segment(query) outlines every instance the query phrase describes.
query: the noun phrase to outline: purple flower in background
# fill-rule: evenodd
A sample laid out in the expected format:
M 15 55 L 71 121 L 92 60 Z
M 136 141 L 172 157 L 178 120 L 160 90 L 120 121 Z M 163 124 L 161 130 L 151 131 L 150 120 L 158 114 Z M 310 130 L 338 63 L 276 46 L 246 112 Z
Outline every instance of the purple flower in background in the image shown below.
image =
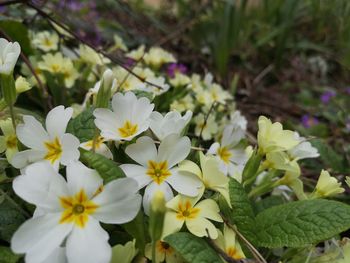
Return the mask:
M 1 6 L 0 9 L 0 13 L 4 13 L 6 11 L 6 7 L 5 6 Z
M 181 73 L 185 74 L 187 71 L 187 67 L 184 65 L 180 63 L 170 63 L 167 68 L 167 74 L 172 78 L 174 78 L 176 73 Z
M 308 114 L 306 114 L 302 116 L 301 121 L 302 125 L 306 128 L 309 128 L 313 126 L 318 124 L 319 122 L 317 118 Z
M 129 68 L 130 68 L 134 65 L 136 61 L 134 59 L 127 57 L 124 63 L 125 66 Z
M 325 91 L 321 96 L 320 98 L 322 102 L 322 103 L 326 104 L 330 102 L 329 101 L 331 100 L 331 98 L 336 96 L 336 92 L 334 91 Z
M 348 93 L 350 96 L 350 87 L 348 87 L 345 89 L 346 93 Z

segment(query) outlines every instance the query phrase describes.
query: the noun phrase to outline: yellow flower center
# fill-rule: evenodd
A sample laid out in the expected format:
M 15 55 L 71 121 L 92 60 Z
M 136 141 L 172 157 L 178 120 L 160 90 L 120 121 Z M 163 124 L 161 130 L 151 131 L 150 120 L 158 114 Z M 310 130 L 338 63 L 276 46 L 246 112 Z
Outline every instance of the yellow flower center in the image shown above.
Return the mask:
M 60 65 L 56 64 L 52 64 L 51 67 L 52 72 L 56 73 L 60 72 Z
M 167 161 L 163 161 L 158 163 L 154 161 L 150 160 L 148 162 L 148 169 L 146 173 L 148 175 L 153 179 L 153 181 L 160 185 L 165 179 L 171 175 L 171 172 L 169 171 Z
M 16 135 L 10 135 L 6 137 L 6 148 L 11 149 L 16 148 L 17 146 L 17 139 Z
M 134 135 L 137 131 L 138 129 L 138 125 L 137 124 L 133 124 L 129 121 L 126 121 L 124 124 L 124 126 L 120 128 L 118 128 L 119 133 L 123 139 L 124 138 Z
M 102 136 L 100 136 L 96 139 L 95 144 L 95 149 L 99 149 L 103 143 L 104 139 Z M 91 141 L 88 141 L 85 143 L 85 147 L 90 148 L 92 149 L 93 147 L 93 140 L 89 140 Z
M 187 200 L 185 204 L 184 205 L 181 201 L 178 205 L 178 211 L 176 217 L 180 220 L 193 219 L 197 217 L 200 211 L 200 209 L 198 208 L 192 207 L 191 203 L 188 201 Z
M 62 154 L 62 148 L 59 140 L 57 137 L 52 141 L 44 142 L 44 144 L 47 149 L 47 153 L 45 157 L 43 158 L 51 162 L 52 164 L 60 158 Z
M 92 201 L 88 199 L 88 198 L 84 190 L 82 189 L 74 196 L 60 197 L 60 203 L 64 210 L 62 213 L 61 218 L 59 222 L 60 224 L 67 223 L 73 223 L 79 227 L 84 228 L 89 219 L 89 215 L 93 214 L 99 206 Z
M 50 47 L 54 44 L 53 43 L 49 38 L 45 38 L 43 44 L 48 47 Z
M 227 164 L 229 163 L 230 159 L 230 158 L 232 155 L 232 153 L 225 147 L 220 147 L 217 151 L 217 153 L 222 160 Z
M 242 255 L 241 255 L 240 251 L 239 251 L 234 247 L 230 246 L 232 247 L 228 247 L 226 251 L 226 252 L 230 257 L 234 259 L 239 260 L 245 257 Z

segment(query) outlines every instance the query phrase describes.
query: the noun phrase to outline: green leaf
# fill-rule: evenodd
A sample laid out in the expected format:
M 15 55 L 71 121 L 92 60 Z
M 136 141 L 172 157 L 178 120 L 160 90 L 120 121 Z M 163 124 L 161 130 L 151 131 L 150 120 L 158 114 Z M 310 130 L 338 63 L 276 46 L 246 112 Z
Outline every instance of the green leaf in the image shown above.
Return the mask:
M 124 229 L 136 240 L 136 247 L 140 249 L 143 252 L 145 248 L 147 242 L 146 237 L 146 230 L 144 220 L 144 216 L 143 214 L 140 210 L 137 215 L 132 221 L 127 223 L 123 225 Z
M 255 236 L 254 231 L 256 222 L 255 221 L 255 216 L 253 208 L 247 195 L 242 185 L 238 181 L 233 178 L 231 178 L 229 182 L 229 193 L 230 201 L 232 209 L 229 208 L 226 202 L 220 199 L 219 202 L 220 209 L 231 225 L 236 225 L 239 231 L 250 241 L 254 244 Z
M 93 139 L 93 138 L 95 134 L 95 129 L 93 112 L 94 108 L 88 108 L 73 119 L 70 120 L 67 127 L 67 132 L 72 134 L 76 136 L 80 141 L 81 142 L 85 142 Z
M 0 205 L 0 239 L 2 239 L 8 242 L 10 242 L 10 240 L 13 234 L 17 229 L 24 221 L 25 220 L 24 216 L 20 213 L 18 209 L 12 205 L 11 204 L 10 202 L 5 199 Z
M 302 247 L 308 245 L 315 244 L 319 242 L 330 238 L 350 228 L 350 206 L 340 202 L 321 199 L 309 200 L 298 201 L 276 206 L 267 209 L 256 216 L 256 228 L 257 238 L 259 246 L 270 248 L 291 247 Z
M 117 163 L 107 158 L 100 154 L 91 152 L 86 150 L 80 149 L 80 153 L 81 153 L 80 157 L 83 163 L 84 162 L 85 163 L 90 167 L 96 170 L 97 170 L 100 175 L 104 180 L 105 184 L 113 180 L 120 178 L 126 177 L 125 173 L 123 171 L 117 164 Z
M 285 199 L 281 196 L 273 195 L 274 196 L 269 196 L 255 203 L 255 205 L 254 205 L 256 213 L 258 213 L 262 212 L 262 211 L 274 206 L 279 205 L 286 203 Z
M 13 253 L 10 248 L 6 247 L 0 246 L 0 263 L 15 263 L 19 260 L 20 256 L 18 255 L 13 254 Z
M 21 22 L 12 20 L 3 20 L 1 21 L 0 22 L 0 28 L 10 37 L 12 42 L 16 41 L 20 44 L 22 52 L 27 56 L 32 54 L 33 52 L 31 47 L 27 28 Z
M 210 247 L 208 243 L 203 239 L 195 236 L 189 233 L 181 232 L 167 236 L 165 239 L 166 242 L 178 252 L 179 252 L 184 259 L 188 262 L 195 263 L 222 263 L 221 259 L 214 249 Z

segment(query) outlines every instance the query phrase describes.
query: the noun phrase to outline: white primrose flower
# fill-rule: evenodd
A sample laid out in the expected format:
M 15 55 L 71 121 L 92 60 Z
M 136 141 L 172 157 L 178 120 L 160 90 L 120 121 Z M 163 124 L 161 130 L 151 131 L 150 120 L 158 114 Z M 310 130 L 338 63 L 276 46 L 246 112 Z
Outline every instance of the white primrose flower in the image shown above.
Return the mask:
M 247 119 L 242 115 L 241 115 L 240 111 L 236 110 L 236 111 L 231 112 L 230 117 L 230 123 L 236 127 L 238 127 L 244 131 L 246 131 L 247 127 Z
M 63 250 L 69 263 L 106 263 L 110 262 L 112 250 L 108 243 L 109 235 L 101 226 L 99 222 L 110 224 L 122 224 L 130 221 L 135 217 L 139 210 L 141 202 L 141 196 L 137 194 L 138 188 L 136 182 L 130 178 L 117 179 L 103 186 L 102 179 L 95 170 L 90 169 L 79 162 L 71 162 L 67 167 L 67 181 L 48 164 L 44 162 L 38 162 L 27 167 L 24 174 L 16 177 L 13 183 L 13 188 L 16 194 L 26 201 L 35 205 L 40 212 L 20 226 L 13 236 L 11 242 L 11 248 L 15 253 L 24 254 L 26 263 L 37 263 L 48 262 L 47 257 L 51 258 L 54 253 L 62 254 Z M 65 249 L 60 248 L 64 243 Z
M 101 136 L 108 140 L 118 141 L 123 140 L 129 141 L 141 133 L 149 128 L 150 120 L 149 118 L 153 110 L 154 106 L 147 98 L 143 97 L 138 99 L 135 94 L 131 92 L 127 92 L 125 95 L 118 93 L 113 96 L 112 103 L 112 110 L 99 108 L 94 111 L 95 120 L 95 124 L 101 131 Z
M 12 73 L 19 56 L 21 52 L 21 48 L 18 42 L 14 42 L 14 43 L 10 42 L 3 38 L 0 38 L 0 74 L 6 75 L 10 75 Z
M 202 113 L 198 113 L 194 118 L 194 121 L 196 125 L 195 130 L 195 135 L 198 136 L 202 135 L 201 136 L 203 140 L 210 140 L 218 131 L 218 126 L 216 122 L 214 114 L 210 114 L 208 118 Z
M 299 139 L 299 144 L 292 148 L 293 149 L 288 150 L 288 153 L 292 159 L 299 160 L 309 158 L 315 158 L 319 157 L 319 154 L 317 148 L 313 147 L 311 143 L 307 141 L 306 142 L 306 138 L 302 137 L 296 132 L 295 131 L 295 136 L 298 141 Z
M 243 168 L 249 158 L 244 148 L 236 146 L 244 137 L 245 131 L 233 125 L 227 125 L 224 129 L 222 137 L 220 142 L 216 142 L 211 145 L 208 151 L 208 154 L 212 154 L 218 158 L 220 165 L 220 169 L 224 174 L 235 178 L 240 181 L 239 175 Z
M 102 137 L 100 136 L 99 135 L 95 141 L 95 146 L 94 144 L 94 140 L 90 140 L 82 143 L 81 142 L 80 147 L 86 150 L 91 150 L 94 148 L 96 153 L 100 154 L 104 156 L 109 159 L 113 159 L 113 155 L 111 151 L 105 143 L 103 143 L 107 141 Z
M 150 204 L 154 194 L 158 191 L 163 192 L 166 200 L 167 201 L 173 198 L 173 193 L 169 185 L 170 185 L 178 192 L 185 195 L 193 197 L 198 195 L 201 184 L 200 179 L 194 175 L 181 173 L 175 166 L 186 158 L 190 151 L 191 144 L 188 137 L 180 137 L 176 134 L 172 134 L 163 139 L 157 151 L 154 141 L 149 137 L 144 136 L 138 139 L 135 144 L 129 145 L 124 152 L 139 164 L 124 164 L 120 166 L 127 176 L 135 179 L 138 183 L 140 189 L 146 186 L 143 202 L 145 212 L 148 213 Z
M 151 118 L 150 128 L 155 135 L 156 135 L 158 139 L 162 140 L 167 136 L 171 134 L 176 134 L 180 135 L 183 130 L 189 122 L 191 119 L 193 113 L 191 111 L 187 111 L 185 115 L 183 117 L 178 111 L 174 111 L 168 112 L 164 117 L 161 113 L 154 111 L 151 115 L 150 120 Z
M 49 112 L 46 118 L 46 131 L 43 127 L 41 123 L 32 116 L 24 115 L 23 118 L 24 123 L 17 126 L 17 136 L 20 142 L 30 149 L 17 153 L 12 160 L 12 165 L 16 168 L 21 169 L 31 163 L 44 160 L 50 163 L 55 169 L 59 169 L 59 164 L 67 165 L 71 161 L 75 161 L 79 159 L 80 154 L 78 148 L 80 143 L 78 139 L 73 135 L 65 132 L 67 125 L 73 114 L 73 109 L 69 107 L 65 109 L 64 106 L 57 106 Z

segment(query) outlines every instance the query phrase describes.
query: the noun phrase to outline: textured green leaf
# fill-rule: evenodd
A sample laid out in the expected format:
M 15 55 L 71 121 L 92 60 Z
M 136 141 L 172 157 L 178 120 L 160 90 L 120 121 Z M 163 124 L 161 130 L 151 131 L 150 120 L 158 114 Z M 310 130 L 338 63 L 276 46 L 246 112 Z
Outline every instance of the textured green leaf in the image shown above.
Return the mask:
M 125 173 L 122 170 L 115 162 L 109 159 L 100 154 L 85 150 L 82 149 L 80 150 L 81 154 L 80 156 L 82 161 L 88 165 L 90 167 L 98 171 L 98 172 L 102 178 L 103 178 L 105 183 L 107 183 L 111 181 L 119 178 L 126 177 Z
M 247 195 L 242 185 L 238 181 L 233 178 L 231 178 L 229 182 L 229 193 L 230 201 L 232 208 L 231 210 L 226 203 L 221 198 L 219 201 L 220 209 L 223 214 L 232 225 L 236 225 L 239 231 L 248 239 L 253 243 L 254 243 L 255 236 L 254 232 L 255 226 L 255 216 L 253 208 Z
M 9 242 L 13 234 L 22 223 L 25 219 L 23 215 L 18 211 L 18 209 L 5 199 L 0 205 L 0 239 L 2 239 L 8 242 Z
M 95 132 L 95 128 L 93 112 L 94 108 L 88 108 L 73 119 L 71 120 L 70 121 L 67 127 L 67 132 L 72 134 L 76 136 L 80 141 L 81 142 L 85 142 L 90 140 L 94 138 Z
M 20 42 L 19 43 L 24 54 L 28 55 L 27 56 L 32 54 L 32 49 L 31 47 L 27 28 L 21 22 L 12 20 L 4 20 L 0 21 L 0 29 L 4 31 L 11 39 L 12 43 L 14 41 Z
M 189 233 L 181 232 L 167 236 L 165 239 L 166 242 L 178 252 L 179 252 L 184 259 L 188 262 L 195 263 L 222 263 L 221 259 L 214 249 L 210 247 L 208 243 L 203 239 L 195 236 Z
M 20 256 L 18 255 L 13 254 L 13 253 L 10 248 L 6 247 L 0 246 L 0 263 L 15 263 L 19 260 Z
M 280 205 L 287 202 L 285 200 L 282 196 L 274 195 L 273 196 L 269 196 L 255 203 L 254 208 L 255 206 L 255 212 L 258 213 L 262 212 L 264 210 L 277 205 Z
M 316 200 L 308 200 L 298 201 L 276 206 L 267 209 L 257 215 L 256 220 L 257 225 L 256 228 L 257 238 L 259 246 L 271 248 L 288 247 L 301 247 L 312 244 L 316 244 L 320 241 L 328 239 L 350 228 L 350 206 L 340 202 L 321 199 Z

